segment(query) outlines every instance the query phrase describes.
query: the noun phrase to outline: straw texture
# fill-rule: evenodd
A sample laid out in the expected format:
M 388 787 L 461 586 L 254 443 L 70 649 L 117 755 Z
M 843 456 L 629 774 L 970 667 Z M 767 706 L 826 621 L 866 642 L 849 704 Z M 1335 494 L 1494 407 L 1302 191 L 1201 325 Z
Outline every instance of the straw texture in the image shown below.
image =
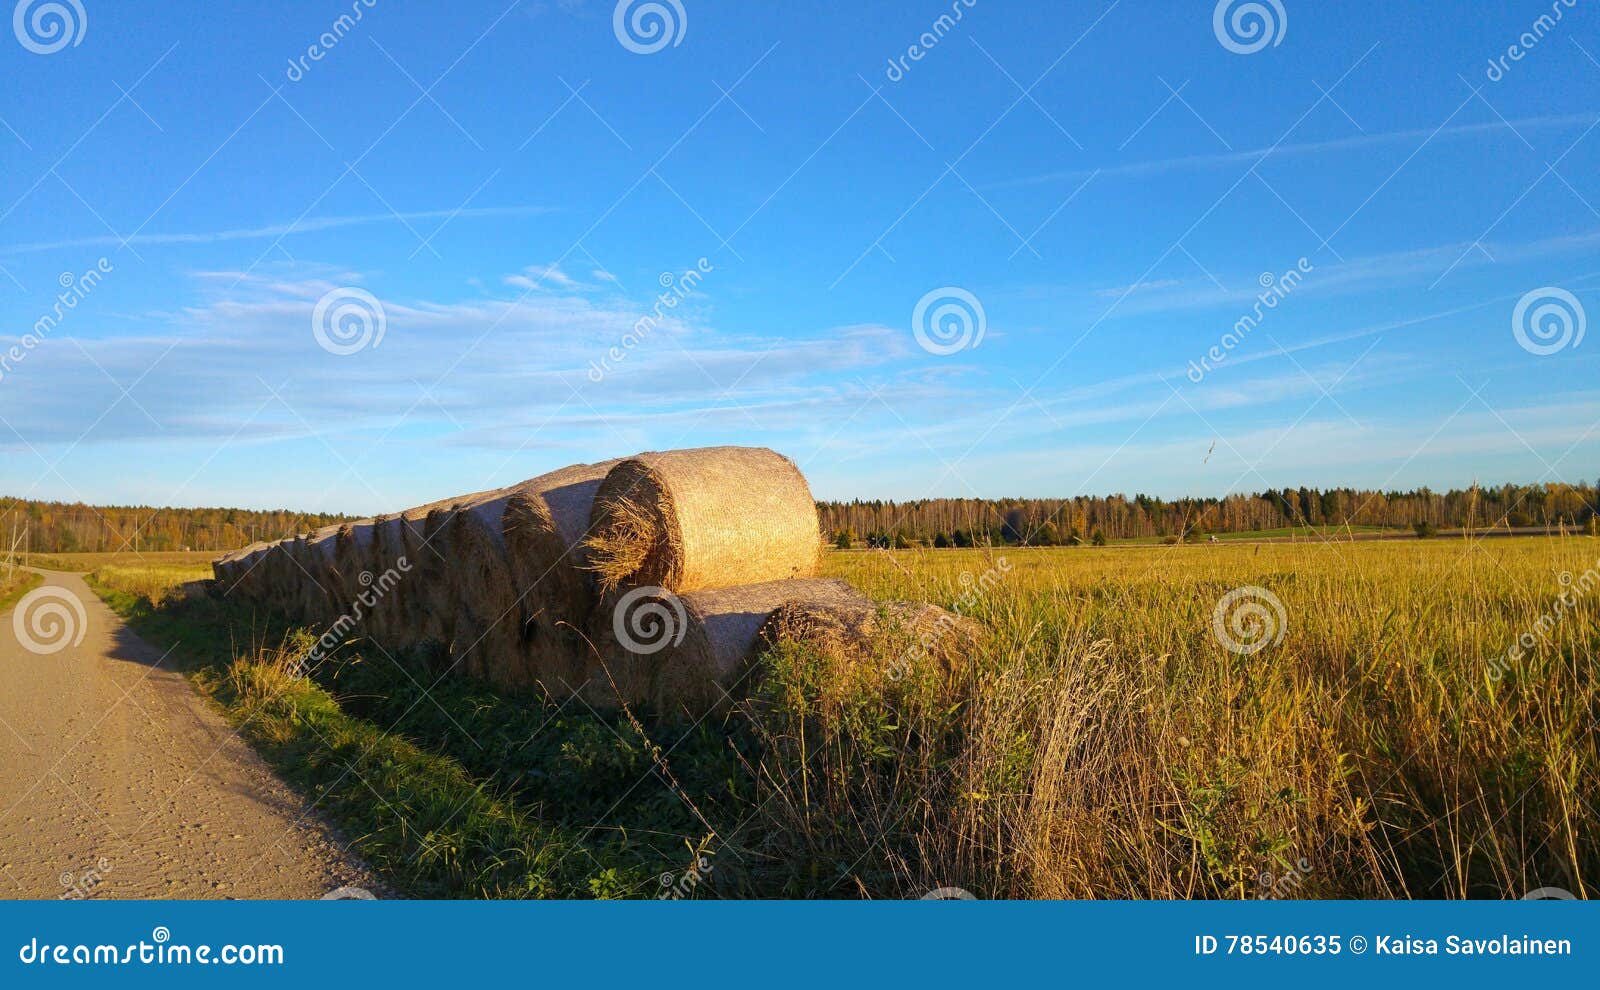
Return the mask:
M 511 491 L 502 516 L 502 533 L 512 581 L 517 595 L 518 663 L 514 676 L 524 683 L 541 683 L 554 694 L 567 693 L 562 685 L 582 683 L 589 647 L 581 631 L 595 604 L 595 577 L 586 568 L 585 538 L 595 497 L 605 476 L 618 462 L 613 460 L 595 464 L 574 465 L 531 480 Z
M 792 461 L 766 448 L 718 447 L 642 454 L 618 463 L 604 479 L 595 499 L 588 540 L 589 567 L 594 570 L 604 591 L 633 586 L 656 586 L 678 594 L 814 575 L 821 546 L 817 511 L 806 481 Z
M 614 704 L 620 700 L 662 713 L 694 716 L 723 709 L 744 690 L 761 631 L 776 608 L 795 599 L 837 599 L 857 595 L 844 581 L 812 578 L 784 580 L 697 592 L 679 596 L 657 589 L 644 588 L 606 594 L 591 621 L 591 634 L 599 653 L 584 696 L 594 704 Z

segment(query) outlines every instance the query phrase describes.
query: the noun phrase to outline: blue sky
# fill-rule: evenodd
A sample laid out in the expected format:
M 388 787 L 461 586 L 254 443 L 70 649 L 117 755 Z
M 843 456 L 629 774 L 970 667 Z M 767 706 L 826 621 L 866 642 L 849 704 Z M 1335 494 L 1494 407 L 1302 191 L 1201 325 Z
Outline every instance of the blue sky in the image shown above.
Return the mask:
M 0 492 L 86 501 L 381 512 L 643 449 L 726 443 L 772 445 L 800 462 L 819 497 L 1058 496 L 1115 491 L 1213 495 L 1287 485 L 1407 487 L 1600 476 L 1600 340 L 1577 340 L 1600 299 L 1600 16 L 1583 0 L 1483 4 L 1235 2 L 1158 2 L 659 3 L 607 2 L 321 3 L 63 3 L 72 28 L 34 17 L 44 0 L 20 0 L 0 59 Z

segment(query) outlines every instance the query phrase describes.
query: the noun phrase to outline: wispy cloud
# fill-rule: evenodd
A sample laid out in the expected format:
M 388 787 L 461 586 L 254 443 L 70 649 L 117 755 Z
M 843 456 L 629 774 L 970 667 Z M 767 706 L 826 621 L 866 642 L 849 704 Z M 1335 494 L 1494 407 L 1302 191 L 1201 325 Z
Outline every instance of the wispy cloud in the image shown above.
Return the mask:
M 553 212 L 550 208 L 534 206 L 492 207 L 308 218 L 288 223 L 201 232 L 178 232 L 139 234 L 127 238 L 127 243 L 134 246 L 203 244 L 230 241 L 276 238 L 358 226 L 388 223 L 408 223 L 433 219 L 459 219 L 533 216 Z M 123 243 L 117 236 L 98 236 L 43 242 L 34 242 L 0 247 L 0 254 L 13 255 L 76 247 L 117 246 Z
M 1375 254 L 1319 264 L 1293 290 L 1300 295 L 1359 292 L 1402 285 L 1415 285 L 1419 276 L 1433 277 L 1451 267 L 1470 268 L 1492 265 L 1503 266 L 1592 251 L 1600 246 L 1600 229 L 1588 232 L 1517 243 L 1481 242 L 1485 251 L 1468 253 L 1473 243 L 1463 242 Z M 1250 303 L 1261 291 L 1256 274 L 1225 276 L 1236 288 L 1226 288 L 1205 277 L 1151 281 L 1132 286 L 1115 286 L 1094 290 L 1098 298 L 1119 300 L 1118 313 L 1125 315 L 1172 312 Z M 1294 259 L 1285 259 L 1284 270 L 1294 265 Z
M 1082 179 L 1092 174 L 1102 177 L 1144 175 L 1184 169 L 1201 169 L 1257 161 L 1273 156 L 1293 156 L 1345 151 L 1406 142 L 1478 135 L 1585 126 L 1596 123 L 1597 117 L 1591 114 L 1529 117 L 1515 120 L 1458 125 L 1435 130 L 1429 129 L 1404 130 L 1320 141 L 1292 143 L 1228 152 L 1173 157 L 1021 176 L 986 184 L 982 188 L 1001 188 Z

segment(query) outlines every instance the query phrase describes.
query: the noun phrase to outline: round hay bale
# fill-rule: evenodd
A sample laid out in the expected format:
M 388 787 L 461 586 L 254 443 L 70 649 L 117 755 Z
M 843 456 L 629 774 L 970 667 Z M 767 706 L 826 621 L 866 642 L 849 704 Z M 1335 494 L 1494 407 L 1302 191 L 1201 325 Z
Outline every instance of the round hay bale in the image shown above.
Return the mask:
M 683 714 L 693 717 L 726 708 L 746 691 L 760 632 L 774 611 L 788 601 L 817 599 L 830 600 L 858 594 L 841 580 L 812 578 L 784 580 L 676 595 L 653 586 L 605 594 L 591 621 L 591 635 L 599 652 L 579 693 L 593 705 L 615 705 L 619 700 L 666 714 Z
M 451 506 L 440 534 L 448 578 L 450 621 L 449 655 L 451 666 L 469 675 L 510 685 L 520 684 L 519 630 L 520 624 L 519 603 L 507 557 L 502 520 L 513 489 L 507 488 L 465 497 Z
M 677 594 L 812 576 L 821 550 L 817 509 L 805 479 L 792 461 L 766 448 L 718 447 L 642 454 L 618 463 L 606 476 L 595 499 L 591 517 L 587 566 L 597 574 L 603 592 L 626 586 L 655 586 Z
M 225 595 L 238 595 L 245 601 L 257 606 L 263 605 L 268 594 L 268 559 L 271 553 L 272 544 L 261 542 L 256 544 L 241 558 L 233 578 L 233 583 L 230 590 L 225 591 Z
M 903 602 L 876 602 L 851 588 L 849 594 L 800 596 L 777 607 L 760 632 L 762 642 L 770 647 L 786 642 L 803 644 L 825 664 L 824 681 L 836 690 L 847 692 L 851 686 L 879 686 L 925 672 L 946 672 L 965 662 L 977 648 L 982 628 L 971 619 L 927 603 Z
M 374 521 L 373 564 L 379 594 L 370 611 L 369 625 L 375 638 L 395 649 L 404 649 L 414 645 L 416 639 L 410 618 L 407 597 L 416 591 L 410 585 L 410 562 L 406 552 L 402 530 L 405 518 L 401 515 L 379 517 Z
M 421 520 L 421 536 L 413 547 L 418 563 L 412 575 L 417 594 L 420 643 L 442 652 L 452 666 L 459 655 L 453 652 L 457 612 L 460 601 L 458 564 L 452 541 L 457 513 L 463 507 L 476 504 L 491 492 L 479 492 L 433 503 L 408 511 L 407 516 L 418 515 Z
M 562 680 L 575 685 L 583 680 L 590 648 L 581 631 L 595 604 L 595 576 L 587 570 L 584 543 L 594 499 L 606 474 L 619 462 L 573 465 L 514 486 L 502 512 L 502 536 L 517 606 L 519 668 L 515 673 L 519 683 L 545 683 L 557 691 Z
M 296 576 L 299 572 L 292 560 L 294 538 L 273 542 L 261 556 L 260 566 L 262 573 L 262 594 L 259 599 L 263 606 L 283 616 L 292 618 L 298 604 L 299 582 Z
M 248 602 L 258 603 L 265 593 L 263 562 L 270 545 L 259 541 L 239 551 L 228 568 L 229 578 L 222 590 L 225 597 L 235 597 Z
M 358 599 L 367 593 L 374 579 L 375 524 L 373 519 L 363 519 L 339 525 L 334 540 L 334 583 L 337 587 L 335 616 L 348 615 L 362 632 L 369 635 L 367 607 L 364 603 L 357 609 Z
M 312 533 L 296 543 L 295 561 L 300 568 L 300 614 L 304 622 L 319 624 L 331 622 L 340 612 L 342 603 L 338 585 L 339 576 L 335 565 L 336 537 L 341 527 L 332 524 Z
M 212 569 L 214 578 L 222 588 L 228 589 L 237 581 L 237 575 L 242 573 L 242 565 L 247 555 L 248 547 L 227 552 L 212 561 Z

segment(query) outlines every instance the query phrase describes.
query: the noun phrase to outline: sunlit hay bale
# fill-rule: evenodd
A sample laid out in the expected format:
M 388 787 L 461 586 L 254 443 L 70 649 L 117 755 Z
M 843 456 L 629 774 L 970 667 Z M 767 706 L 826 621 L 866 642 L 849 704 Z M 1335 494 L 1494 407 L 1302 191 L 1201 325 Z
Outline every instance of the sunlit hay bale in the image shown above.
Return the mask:
M 562 682 L 576 685 L 584 679 L 590 648 L 582 631 L 595 605 L 595 576 L 584 567 L 587 557 L 584 543 L 594 499 L 603 480 L 616 461 L 570 466 L 515 486 L 505 505 L 501 526 L 517 607 L 519 637 L 517 678 L 520 683 L 546 683 L 557 693 Z
M 223 556 L 213 562 L 213 572 L 225 597 L 245 601 L 257 599 L 263 594 L 262 582 L 263 574 L 258 566 L 269 545 L 259 541 L 246 547 Z
M 569 685 L 592 704 L 613 706 L 620 701 L 662 714 L 694 717 L 728 709 L 748 692 L 760 631 L 775 610 L 788 601 L 815 599 L 832 600 L 855 594 L 842 580 L 809 578 L 776 581 L 701 591 L 679 596 L 651 586 L 604 594 L 589 626 L 596 649 L 584 684 Z
M 295 544 L 295 561 L 300 567 L 300 602 L 299 611 L 303 621 L 313 624 L 325 624 L 332 621 L 340 612 L 343 598 L 339 586 L 339 574 L 336 567 L 336 538 L 341 526 L 331 525 L 314 532 Z
M 446 664 L 450 666 L 460 600 L 458 564 L 453 541 L 456 517 L 461 508 L 479 503 L 493 492 L 478 492 L 448 499 L 408 511 L 407 516 L 421 515 L 421 537 L 415 544 L 416 565 L 407 583 L 417 592 L 414 596 L 419 643 L 440 652 Z
M 399 515 L 397 531 L 386 537 L 392 546 L 397 546 L 406 560 L 408 567 L 398 601 L 403 636 L 398 646 L 442 649 L 446 646 L 445 633 L 446 622 L 442 614 L 446 597 L 443 583 L 445 579 L 443 553 L 429 538 L 429 518 L 434 512 L 447 510 L 453 500 L 445 500 L 409 509 Z
M 439 531 L 438 541 L 444 558 L 451 635 L 448 641 L 449 660 L 453 671 L 509 685 L 524 683 L 518 650 L 520 619 L 518 601 L 507 555 L 502 522 L 512 487 L 466 497 L 453 504 Z
M 619 463 L 607 474 L 595 498 L 591 519 L 587 566 L 594 571 L 604 592 L 631 586 L 655 586 L 677 594 L 812 576 L 821 550 L 817 510 L 805 479 L 792 461 L 766 448 L 718 447 L 642 454 Z
M 879 691 L 888 686 L 922 676 L 946 674 L 968 661 L 978 648 L 983 629 L 973 620 L 931 604 L 908 602 L 878 603 L 847 585 L 837 593 L 800 596 L 782 603 L 761 628 L 760 641 L 769 647 L 788 642 L 801 644 L 823 664 L 820 682 L 826 691 L 840 696 L 861 689 Z
M 236 564 L 234 578 L 235 588 L 243 593 L 245 600 L 258 604 L 264 601 L 268 595 L 269 569 L 266 564 L 272 545 L 266 542 L 258 542 L 252 545 Z

